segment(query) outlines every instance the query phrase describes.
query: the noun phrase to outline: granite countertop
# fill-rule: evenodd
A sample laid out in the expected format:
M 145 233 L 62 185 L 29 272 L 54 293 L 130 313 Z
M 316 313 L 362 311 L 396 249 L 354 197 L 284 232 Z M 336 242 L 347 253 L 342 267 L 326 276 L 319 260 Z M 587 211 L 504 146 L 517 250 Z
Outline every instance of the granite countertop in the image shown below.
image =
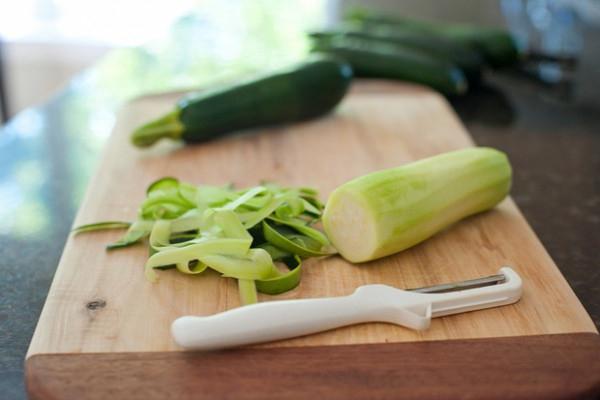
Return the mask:
M 283 64 L 301 56 L 306 49 L 300 29 L 294 31 L 288 26 L 283 34 L 270 32 L 267 24 L 243 23 L 239 33 L 242 58 L 233 62 L 230 55 L 207 51 L 199 46 L 207 41 L 189 40 L 190 35 L 206 35 L 214 43 L 231 40 L 228 32 L 195 32 L 200 16 L 192 14 L 175 25 L 168 39 L 150 47 L 116 50 L 95 67 L 74 79 L 69 86 L 44 105 L 23 111 L 0 131 L 0 323 L 0 392 L 5 399 L 24 398 L 23 377 L 23 360 L 72 222 L 104 143 L 114 124 L 116 109 L 126 101 L 143 93 L 201 86 L 243 75 L 264 67 Z M 451 103 L 478 145 L 494 146 L 508 153 L 515 170 L 513 197 L 595 322 L 600 328 L 600 271 L 597 252 L 600 248 L 600 106 L 596 101 L 576 96 L 569 100 L 520 77 L 491 72 L 485 86 L 460 99 L 452 99 Z M 584 54 L 589 64 L 596 67 L 581 71 L 576 81 L 584 89 L 589 82 L 598 82 L 600 61 L 598 54 Z

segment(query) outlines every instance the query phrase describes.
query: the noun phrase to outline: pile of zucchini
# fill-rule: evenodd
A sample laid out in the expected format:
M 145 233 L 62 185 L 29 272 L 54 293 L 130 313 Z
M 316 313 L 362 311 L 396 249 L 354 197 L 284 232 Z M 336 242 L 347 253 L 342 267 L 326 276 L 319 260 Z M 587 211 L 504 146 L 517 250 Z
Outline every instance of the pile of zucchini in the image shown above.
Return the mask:
M 500 68 L 514 65 L 519 59 L 519 52 L 514 41 L 508 32 L 499 29 L 462 25 L 449 25 L 405 18 L 384 16 L 360 10 L 351 12 L 340 26 L 333 29 L 309 33 L 313 51 L 329 53 L 341 57 L 350 63 L 356 77 L 371 77 L 404 80 L 427 85 L 446 95 L 460 95 L 466 93 L 469 87 L 480 83 L 482 71 L 485 67 Z

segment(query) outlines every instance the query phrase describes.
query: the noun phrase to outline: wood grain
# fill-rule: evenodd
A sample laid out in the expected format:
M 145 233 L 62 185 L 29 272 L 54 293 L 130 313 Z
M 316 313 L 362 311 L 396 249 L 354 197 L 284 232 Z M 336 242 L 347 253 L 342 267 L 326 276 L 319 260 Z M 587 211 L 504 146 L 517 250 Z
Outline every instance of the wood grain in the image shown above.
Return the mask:
M 423 400 L 456 399 L 524 400 L 597 399 L 600 395 L 600 337 L 596 334 L 586 333 L 502 338 L 364 345 L 264 349 L 252 349 L 207 353 L 169 352 L 35 355 L 27 361 L 27 386 L 31 400 L 64 399 L 94 400 L 107 399 L 147 400 L 160 399 L 331 399 L 416 399 Z
M 159 96 L 139 99 L 124 108 L 76 220 L 76 224 L 105 220 L 132 220 L 149 182 L 168 174 L 194 183 L 254 185 L 264 178 L 287 185 L 308 185 L 320 189 L 324 199 L 333 188 L 351 178 L 374 170 L 395 166 L 427 156 L 472 145 L 471 140 L 443 98 L 427 90 L 407 85 L 371 82 L 356 85 L 334 115 L 314 121 L 241 134 L 201 145 L 182 148 L 166 143 L 148 151 L 139 151 L 128 144 L 128 135 L 133 127 L 170 108 L 175 96 Z M 500 266 L 510 264 L 524 279 L 524 296 L 516 305 L 436 319 L 428 331 L 416 332 L 388 324 L 366 324 L 262 346 L 305 346 L 400 342 L 580 332 L 596 332 L 592 321 L 512 201 L 508 199 L 495 210 L 467 219 L 415 248 L 368 264 L 352 265 L 337 257 L 307 263 L 302 283 L 298 288 L 278 298 L 301 298 L 350 294 L 360 284 L 384 283 L 399 287 L 412 287 L 478 277 L 495 273 Z M 188 314 L 206 315 L 239 306 L 237 289 L 233 280 L 220 279 L 214 272 L 192 277 L 169 271 L 161 273 L 157 285 L 145 281 L 142 268 L 148 252 L 144 246 L 110 252 L 104 252 L 104 245 L 116 239 L 119 232 L 87 234 L 69 238 L 31 344 L 28 354 L 178 351 L 170 336 L 169 325 L 176 317 Z

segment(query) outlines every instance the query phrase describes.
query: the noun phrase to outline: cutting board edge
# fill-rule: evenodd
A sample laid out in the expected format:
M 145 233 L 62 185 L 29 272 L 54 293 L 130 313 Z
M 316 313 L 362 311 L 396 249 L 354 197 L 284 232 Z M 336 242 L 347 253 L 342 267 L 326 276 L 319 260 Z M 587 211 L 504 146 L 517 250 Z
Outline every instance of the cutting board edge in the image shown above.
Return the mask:
M 327 348 L 331 347 L 350 346 L 396 345 L 416 343 L 453 342 L 463 340 L 487 340 L 544 336 L 570 335 L 587 334 L 593 334 L 600 337 L 600 333 L 595 327 L 591 330 L 577 330 L 569 332 L 540 333 L 520 335 L 507 335 L 483 337 L 473 337 L 445 339 L 408 340 L 404 341 L 376 342 L 354 343 L 313 344 L 304 345 L 294 344 L 279 346 L 267 346 L 260 344 L 242 347 L 241 349 L 250 350 L 291 349 L 311 348 L 312 349 L 322 347 Z M 28 352 L 25 358 L 25 362 L 34 357 L 43 356 L 63 356 L 87 354 L 90 355 L 123 354 L 156 354 L 179 353 L 188 353 L 193 354 L 194 352 L 187 351 L 181 348 L 169 350 L 161 351 L 148 350 L 150 351 L 119 351 L 109 352 L 105 351 L 79 352 Z
M 431 399 L 438 398 L 454 398 L 466 394 L 474 398 L 505 399 L 559 399 L 594 398 L 600 394 L 600 336 L 594 333 L 519 336 L 500 338 L 461 339 L 403 343 L 276 348 L 255 348 L 205 353 L 181 352 L 54 354 L 35 355 L 27 359 L 25 379 L 30 399 L 63 398 L 98 399 L 109 396 L 113 399 L 159 399 L 169 395 L 184 399 L 222 398 L 227 395 L 233 398 L 289 399 L 305 398 L 310 394 L 332 399 L 365 397 L 392 398 L 402 392 L 409 398 Z M 236 375 L 236 384 L 232 385 L 221 375 L 225 372 Z M 269 371 L 269 385 L 264 385 L 264 371 Z

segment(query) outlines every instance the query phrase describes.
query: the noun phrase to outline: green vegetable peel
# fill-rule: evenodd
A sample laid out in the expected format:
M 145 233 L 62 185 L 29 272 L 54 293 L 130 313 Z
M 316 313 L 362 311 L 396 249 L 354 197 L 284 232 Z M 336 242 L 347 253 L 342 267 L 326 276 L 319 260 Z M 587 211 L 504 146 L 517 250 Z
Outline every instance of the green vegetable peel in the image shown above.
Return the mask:
M 324 234 L 312 226 L 320 219 L 323 206 L 319 201 L 315 190 L 304 188 L 283 188 L 270 183 L 238 191 L 232 187 L 196 186 L 168 177 L 152 183 L 147 190 L 147 196 L 140 207 L 137 220 L 132 223 L 115 221 L 104 222 L 80 226 L 73 231 L 79 233 L 101 230 L 129 228 L 124 236 L 106 247 L 110 249 L 126 247 L 148 238 L 151 254 L 145 265 L 145 277 L 154 283 L 159 278 L 156 270 L 175 269 L 181 273 L 193 275 L 200 274 L 209 268 L 221 273 L 223 277 L 237 278 L 241 302 L 248 304 L 257 302 L 257 291 L 267 294 L 278 294 L 291 290 L 300 283 L 303 258 L 332 255 L 335 251 Z M 286 273 L 276 267 L 275 262 L 280 262 L 289 268 Z

